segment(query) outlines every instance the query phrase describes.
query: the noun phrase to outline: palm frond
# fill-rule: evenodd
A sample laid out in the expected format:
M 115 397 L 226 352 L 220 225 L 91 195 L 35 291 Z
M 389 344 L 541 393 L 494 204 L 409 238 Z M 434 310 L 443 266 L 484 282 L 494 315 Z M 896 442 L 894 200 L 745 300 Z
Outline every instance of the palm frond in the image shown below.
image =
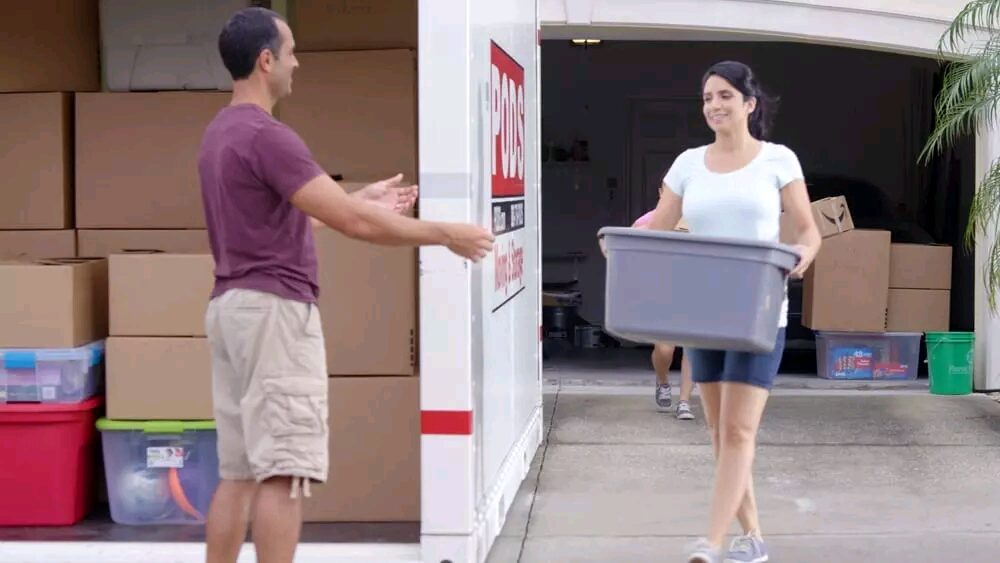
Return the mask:
M 971 0 L 958 14 L 943 35 L 939 44 L 939 50 L 943 51 L 958 52 L 967 37 L 967 34 L 982 32 L 993 34 L 1000 28 L 1000 0 Z
M 996 159 L 993 163 L 978 187 L 970 207 L 969 218 L 965 233 L 964 242 L 966 249 L 971 251 L 974 247 L 978 237 L 987 234 L 987 229 L 1000 218 L 1000 159 Z
M 1000 291 L 1000 240 L 995 240 L 991 246 L 987 257 L 983 266 L 984 285 L 987 293 L 988 303 L 990 311 L 997 312 L 997 296 Z
M 953 63 L 945 72 L 942 88 L 935 102 L 935 127 L 918 158 L 926 163 L 933 156 L 962 136 L 979 132 L 983 126 L 994 123 L 1000 111 L 1000 48 L 1000 34 L 989 41 L 982 54 L 972 59 Z

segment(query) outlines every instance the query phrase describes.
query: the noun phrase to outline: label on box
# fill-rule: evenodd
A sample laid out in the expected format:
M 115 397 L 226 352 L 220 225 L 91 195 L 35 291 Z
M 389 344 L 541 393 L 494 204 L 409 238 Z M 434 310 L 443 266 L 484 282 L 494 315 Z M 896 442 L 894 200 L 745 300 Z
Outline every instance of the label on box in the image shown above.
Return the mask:
M 893 363 L 880 363 L 875 365 L 874 372 L 874 377 L 877 379 L 905 379 L 908 374 L 909 366 L 901 363 Z
M 873 354 L 870 349 L 863 347 L 846 347 L 833 350 L 833 364 L 831 367 L 832 377 L 838 379 L 868 379 L 872 378 L 873 358 Z
M 184 468 L 184 447 L 149 447 L 146 449 L 147 461 L 147 468 Z

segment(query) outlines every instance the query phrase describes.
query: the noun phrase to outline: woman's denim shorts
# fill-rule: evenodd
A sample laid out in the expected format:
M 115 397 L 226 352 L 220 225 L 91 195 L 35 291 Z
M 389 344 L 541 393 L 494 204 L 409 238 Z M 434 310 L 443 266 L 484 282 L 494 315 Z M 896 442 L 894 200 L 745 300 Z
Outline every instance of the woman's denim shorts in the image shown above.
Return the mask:
M 775 347 L 770 353 L 755 353 L 698 349 L 685 349 L 684 353 L 690 361 L 693 381 L 700 383 L 734 382 L 748 384 L 770 390 L 777 374 L 784 350 L 786 329 L 783 327 L 778 330 Z

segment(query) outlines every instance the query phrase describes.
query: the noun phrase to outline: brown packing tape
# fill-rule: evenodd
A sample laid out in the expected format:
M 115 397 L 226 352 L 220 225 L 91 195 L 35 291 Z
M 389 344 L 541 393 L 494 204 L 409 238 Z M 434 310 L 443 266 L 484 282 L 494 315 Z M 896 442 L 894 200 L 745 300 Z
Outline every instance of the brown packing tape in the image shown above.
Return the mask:
M 83 264 L 95 261 L 96 260 L 100 260 L 100 258 L 74 257 L 67 257 L 63 258 L 49 258 L 34 260 L 33 263 L 40 265 L 64 265 Z
M 842 201 L 838 201 L 836 202 L 831 202 L 832 209 L 826 208 L 820 209 L 820 216 L 827 221 L 827 222 L 836 226 L 838 232 L 844 232 L 844 228 L 843 224 L 848 214 L 848 209 L 846 203 Z

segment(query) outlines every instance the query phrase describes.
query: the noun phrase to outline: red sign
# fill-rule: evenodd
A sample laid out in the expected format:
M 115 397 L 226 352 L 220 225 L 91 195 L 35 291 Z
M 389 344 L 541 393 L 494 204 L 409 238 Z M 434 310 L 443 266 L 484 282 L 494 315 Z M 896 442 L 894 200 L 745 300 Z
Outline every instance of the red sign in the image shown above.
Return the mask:
M 514 197 L 523 196 L 525 191 L 525 95 L 524 68 L 495 43 L 491 42 L 491 80 L 490 84 L 492 159 L 492 177 L 491 184 L 493 197 Z

